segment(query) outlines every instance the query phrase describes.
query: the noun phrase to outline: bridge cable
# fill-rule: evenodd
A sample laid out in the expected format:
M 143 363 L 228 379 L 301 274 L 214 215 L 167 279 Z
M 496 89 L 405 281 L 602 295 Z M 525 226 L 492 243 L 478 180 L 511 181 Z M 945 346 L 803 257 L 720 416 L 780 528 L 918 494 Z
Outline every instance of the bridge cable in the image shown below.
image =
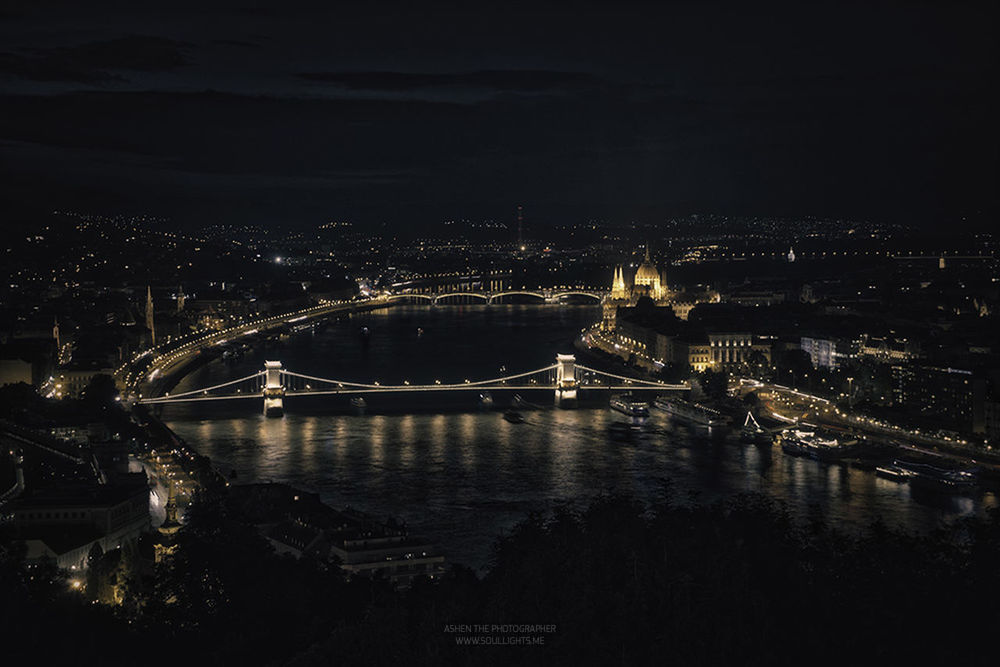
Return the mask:
M 340 385 L 346 387 L 369 389 L 414 389 L 424 387 L 472 387 L 521 378 L 531 375 L 546 372 L 554 369 L 558 366 L 554 364 L 547 367 L 526 372 L 492 379 L 469 382 L 436 385 L 382 385 L 348 382 L 310 376 L 283 370 L 282 374 L 314 381 Z
M 229 381 L 215 386 L 188 391 L 170 396 L 156 397 L 162 399 L 179 398 L 211 391 L 242 382 L 250 380 L 254 378 L 258 378 L 264 375 L 265 371 L 260 371 L 255 374 L 238 379 Z

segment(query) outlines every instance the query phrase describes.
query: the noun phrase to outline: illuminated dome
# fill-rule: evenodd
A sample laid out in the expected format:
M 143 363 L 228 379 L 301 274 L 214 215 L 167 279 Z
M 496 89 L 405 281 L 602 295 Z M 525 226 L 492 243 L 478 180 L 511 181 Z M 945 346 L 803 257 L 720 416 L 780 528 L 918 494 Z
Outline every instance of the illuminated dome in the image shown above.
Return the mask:
M 655 299 L 659 299 L 662 294 L 659 270 L 652 262 L 650 257 L 648 244 L 644 261 L 639 267 L 635 276 L 634 283 L 635 287 L 646 286 L 649 292 L 649 296 Z
M 640 285 L 647 285 L 658 284 L 660 280 L 659 272 L 656 267 L 649 263 L 643 262 L 638 269 L 635 278 L 635 284 Z

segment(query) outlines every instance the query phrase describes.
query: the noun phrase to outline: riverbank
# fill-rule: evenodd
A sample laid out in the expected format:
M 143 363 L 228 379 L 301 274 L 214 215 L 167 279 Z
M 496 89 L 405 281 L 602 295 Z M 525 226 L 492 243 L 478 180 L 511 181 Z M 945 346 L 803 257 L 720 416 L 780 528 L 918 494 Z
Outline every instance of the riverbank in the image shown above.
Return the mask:
M 351 315 L 396 306 L 393 302 L 380 299 L 366 302 L 350 302 L 328 306 L 323 305 L 261 320 L 243 325 L 238 328 L 206 333 L 202 338 L 184 344 L 177 349 L 163 353 L 152 360 L 149 367 L 139 373 L 139 379 L 136 384 L 140 397 L 147 398 L 160 396 L 174 387 L 189 373 L 221 356 L 221 352 L 213 354 L 214 349 L 221 344 L 251 336 L 259 336 L 249 342 L 260 342 L 259 335 L 288 327 L 293 322 L 297 324 L 311 319 L 344 315 Z

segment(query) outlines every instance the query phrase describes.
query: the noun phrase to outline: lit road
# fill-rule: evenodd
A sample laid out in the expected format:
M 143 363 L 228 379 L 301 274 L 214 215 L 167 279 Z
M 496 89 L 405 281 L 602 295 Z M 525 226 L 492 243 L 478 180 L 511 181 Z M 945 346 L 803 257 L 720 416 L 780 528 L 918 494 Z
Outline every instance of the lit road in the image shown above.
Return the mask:
M 848 413 L 840 409 L 830 400 L 782 385 L 746 380 L 738 380 L 736 392 L 740 395 L 756 390 L 768 412 L 779 421 L 787 423 L 805 421 L 835 430 L 861 432 L 900 449 L 966 463 L 971 461 L 1000 472 L 1000 465 L 982 462 L 979 458 L 983 453 L 972 449 L 967 441 L 953 438 L 941 437 L 915 429 L 909 429 L 867 416 Z M 967 454 L 960 450 L 968 450 Z
M 251 335 L 279 327 L 334 313 L 355 311 L 390 304 L 385 295 L 367 299 L 328 302 L 291 312 L 247 321 L 221 330 L 195 333 L 169 341 L 154 348 L 135 355 L 115 371 L 115 376 L 129 394 L 138 394 L 143 384 L 168 374 L 174 369 L 205 349 L 230 342 Z

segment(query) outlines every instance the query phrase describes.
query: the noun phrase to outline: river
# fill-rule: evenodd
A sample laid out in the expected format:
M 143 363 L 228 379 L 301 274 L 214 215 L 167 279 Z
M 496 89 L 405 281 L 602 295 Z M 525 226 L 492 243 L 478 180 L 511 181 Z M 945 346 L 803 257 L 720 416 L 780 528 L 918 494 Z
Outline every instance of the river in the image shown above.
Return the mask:
M 831 464 L 783 455 L 780 448 L 741 445 L 733 435 L 678 425 L 656 410 L 640 438 L 624 443 L 609 436 L 609 426 L 619 418 L 602 403 L 569 410 L 552 409 L 550 394 L 524 395 L 541 407 L 525 411 L 525 424 L 511 424 L 501 416 L 511 396 L 496 392 L 494 409 L 482 409 L 476 391 L 460 394 L 411 396 L 369 395 L 367 414 L 355 414 L 345 396 L 287 398 L 284 418 L 263 418 L 259 399 L 166 406 L 162 416 L 167 425 L 225 472 L 236 470 L 238 482 L 277 480 L 318 493 L 327 504 L 402 518 L 412 530 L 433 540 L 452 561 L 479 568 L 487 564 L 495 537 L 532 511 L 543 511 L 565 501 L 581 504 L 603 492 L 627 491 L 646 501 L 656 498 L 668 479 L 676 497 L 708 502 L 746 491 L 760 491 L 783 501 L 801 517 L 818 507 L 836 524 L 853 530 L 877 520 L 910 531 L 924 531 L 998 503 L 992 492 L 968 495 L 914 494 L 909 487 L 846 464 Z M 488 306 L 401 306 L 360 314 L 322 330 L 299 333 L 277 348 L 252 351 L 235 366 L 216 361 L 196 369 L 176 386 L 175 393 L 215 384 L 262 369 L 264 359 L 280 359 L 287 369 L 311 375 L 362 382 L 402 383 L 460 382 L 531 370 L 553 363 L 557 352 L 572 352 L 572 340 L 601 314 L 595 306 L 494 305 Z

